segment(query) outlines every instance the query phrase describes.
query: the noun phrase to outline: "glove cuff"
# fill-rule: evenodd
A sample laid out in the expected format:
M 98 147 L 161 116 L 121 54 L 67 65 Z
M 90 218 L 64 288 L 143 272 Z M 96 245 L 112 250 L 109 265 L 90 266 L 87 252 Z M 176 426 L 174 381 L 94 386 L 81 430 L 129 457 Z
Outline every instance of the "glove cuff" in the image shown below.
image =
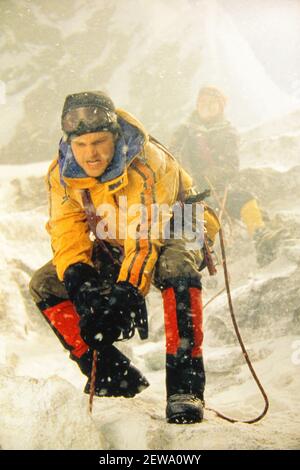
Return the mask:
M 93 285 L 98 285 L 100 280 L 97 270 L 93 267 L 85 263 L 76 263 L 69 266 L 66 270 L 64 274 L 64 281 L 65 287 L 69 296 L 70 300 L 73 301 L 80 288 L 84 283 L 89 282 Z

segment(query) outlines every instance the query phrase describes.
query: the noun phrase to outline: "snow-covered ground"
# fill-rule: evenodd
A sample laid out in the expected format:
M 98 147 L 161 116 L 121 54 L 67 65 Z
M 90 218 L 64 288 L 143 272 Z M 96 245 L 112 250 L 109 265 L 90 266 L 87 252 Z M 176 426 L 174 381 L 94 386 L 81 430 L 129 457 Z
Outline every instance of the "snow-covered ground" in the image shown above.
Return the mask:
M 152 386 L 133 399 L 95 398 L 92 417 L 88 411 L 88 397 L 81 392 L 86 379 L 68 356 L 30 299 L 27 286 L 32 272 L 51 257 L 49 241 L 43 227 L 47 217 L 47 209 L 42 176 L 48 164 L 33 164 L 27 166 L 1 167 L 0 218 L 1 233 L 0 364 L 0 401 L 1 411 L 0 444 L 3 449 L 255 449 L 300 449 L 300 409 L 298 400 L 300 387 L 300 340 L 298 287 L 299 279 L 299 257 L 288 261 L 283 252 L 270 266 L 259 270 L 255 264 L 253 248 L 243 233 L 238 248 L 228 248 L 233 299 L 240 328 L 255 368 L 270 398 L 270 411 L 263 421 L 254 425 L 229 423 L 217 418 L 213 412 L 206 410 L 204 423 L 179 426 L 165 423 L 164 354 L 163 315 L 160 294 L 153 289 L 149 297 L 150 327 L 150 339 L 142 343 L 137 337 L 121 346 L 148 378 Z M 263 408 L 263 401 L 244 362 L 231 325 L 224 293 L 205 309 L 205 346 L 204 350 L 207 373 L 206 401 L 208 406 L 241 420 L 256 417 Z M 215 280 L 204 277 L 204 302 L 223 286 L 221 270 Z
M 299 107 L 299 99 L 296 91 L 299 87 L 299 75 L 296 64 L 294 77 L 289 77 L 282 71 L 283 83 L 295 81 L 295 94 L 290 94 L 274 80 L 267 66 L 273 62 L 274 73 L 282 69 L 281 59 L 298 64 L 299 39 L 298 28 L 300 13 L 294 5 L 298 2 L 280 0 L 263 10 L 260 1 L 218 0 L 123 0 L 110 0 L 109 5 L 101 0 L 53 0 L 47 3 L 40 0 L 9 0 L 0 2 L 1 31 L 0 50 L 1 55 L 0 80 L 5 86 L 5 102 L 1 104 L 0 123 L 0 163 L 23 163 L 50 159 L 60 133 L 59 118 L 64 99 L 67 94 L 84 90 L 102 89 L 110 94 L 118 107 L 124 107 L 141 119 L 149 131 L 167 144 L 174 128 L 184 120 L 194 106 L 200 86 L 210 84 L 221 88 L 228 98 L 227 114 L 239 128 L 248 128 L 290 113 Z M 269 51 L 265 46 L 263 60 L 259 59 L 247 39 L 247 33 L 256 36 L 269 45 Z M 276 42 L 276 62 L 274 58 L 274 41 L 270 41 L 270 37 L 283 29 L 284 24 L 287 30 Z M 246 21 L 254 8 L 262 8 L 263 13 L 256 16 L 254 25 Z M 263 155 L 268 162 L 272 161 L 272 156 Z M 243 23 L 237 19 L 243 12 Z M 270 18 L 278 20 L 270 24 Z

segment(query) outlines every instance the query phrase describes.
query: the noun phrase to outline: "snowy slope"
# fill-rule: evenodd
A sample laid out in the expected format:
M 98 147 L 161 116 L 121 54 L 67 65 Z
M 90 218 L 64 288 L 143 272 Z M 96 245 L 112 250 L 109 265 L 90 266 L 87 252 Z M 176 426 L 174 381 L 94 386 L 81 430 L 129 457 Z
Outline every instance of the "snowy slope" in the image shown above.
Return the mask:
M 151 383 L 150 387 L 135 399 L 95 399 L 93 415 L 88 414 L 88 397 L 82 393 L 85 379 L 63 349 L 29 298 L 27 287 L 31 272 L 50 258 L 49 242 L 43 227 L 47 214 L 46 201 L 43 191 L 43 174 L 48 164 L 34 164 L 26 166 L 1 167 L 0 215 L 1 241 L 0 356 L 0 403 L 1 409 L 0 444 L 3 449 L 272 449 L 276 448 L 293 449 L 300 447 L 300 413 L 298 395 L 300 384 L 300 334 L 298 288 L 300 278 L 299 255 L 288 261 L 284 250 L 272 265 L 262 270 L 256 267 L 252 246 L 238 226 L 235 236 L 238 247 L 228 249 L 234 303 L 240 327 L 254 365 L 270 397 L 270 412 L 262 422 L 252 426 L 244 424 L 231 424 L 216 418 L 212 412 L 206 411 L 204 423 L 187 426 L 168 425 L 165 421 L 164 359 L 163 316 L 160 294 L 155 291 L 151 292 L 149 302 L 151 336 L 147 342 L 142 342 L 136 338 L 123 345 L 124 350 L 143 371 Z M 205 360 L 207 372 L 206 400 L 208 405 L 232 416 L 247 419 L 255 417 L 263 407 L 263 402 L 251 378 L 235 339 L 226 304 L 224 293 L 205 310 Z M 204 298 L 206 302 L 223 284 L 221 270 L 215 281 L 204 277 Z
M 144 122 L 150 132 L 167 143 L 174 129 L 192 109 L 200 86 L 207 83 L 221 87 L 229 98 L 228 113 L 238 127 L 250 127 L 290 112 L 299 106 L 299 100 L 286 94 L 275 84 L 253 52 L 235 21 L 224 7 L 226 2 L 214 0 L 175 0 L 171 2 L 142 0 L 110 1 L 109 5 L 99 0 L 53 0 L 49 3 L 38 0 L 11 0 L 0 3 L 0 14 L 2 24 L 0 78 L 6 86 L 6 103 L 1 105 L 0 122 L 1 163 L 22 163 L 51 159 L 59 135 L 60 113 L 65 96 L 72 92 L 87 89 L 103 89 L 109 92 L 118 106 L 127 108 Z

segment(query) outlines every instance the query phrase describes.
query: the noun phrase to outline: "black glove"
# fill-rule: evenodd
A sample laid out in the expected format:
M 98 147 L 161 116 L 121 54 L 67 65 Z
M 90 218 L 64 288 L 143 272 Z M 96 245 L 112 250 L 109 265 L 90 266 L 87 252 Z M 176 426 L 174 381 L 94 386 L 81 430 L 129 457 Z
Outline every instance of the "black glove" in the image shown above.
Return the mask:
M 100 290 L 100 286 L 101 282 L 100 277 L 96 269 L 84 263 L 78 263 L 69 266 L 64 275 L 64 283 L 69 296 L 81 318 L 79 324 L 82 337 L 87 344 L 94 349 L 99 349 L 105 344 L 112 344 L 115 340 L 133 337 L 135 324 L 139 329 L 141 338 L 140 328 L 145 327 L 145 321 L 141 319 L 141 311 L 147 319 L 147 315 L 144 314 L 145 307 L 144 298 L 135 287 L 126 282 L 122 282 L 115 285 L 109 295 L 103 295 Z
M 115 311 L 116 315 L 120 315 L 120 324 L 123 329 L 122 333 L 125 338 L 131 337 L 134 333 L 134 326 L 138 329 L 141 339 L 146 339 L 148 336 L 148 332 L 147 311 L 144 297 L 135 286 L 125 281 L 121 281 L 114 286 L 110 295 L 109 301 L 111 306 Z
M 121 329 L 118 325 L 117 319 L 112 318 L 113 311 L 108 305 L 109 298 L 101 293 L 101 279 L 96 269 L 88 264 L 82 263 L 77 263 L 68 267 L 64 275 L 64 280 L 65 286 L 71 300 L 74 304 L 77 312 L 80 316 L 79 324 L 81 336 L 88 345 L 94 349 L 98 349 L 105 344 L 111 344 L 121 335 Z

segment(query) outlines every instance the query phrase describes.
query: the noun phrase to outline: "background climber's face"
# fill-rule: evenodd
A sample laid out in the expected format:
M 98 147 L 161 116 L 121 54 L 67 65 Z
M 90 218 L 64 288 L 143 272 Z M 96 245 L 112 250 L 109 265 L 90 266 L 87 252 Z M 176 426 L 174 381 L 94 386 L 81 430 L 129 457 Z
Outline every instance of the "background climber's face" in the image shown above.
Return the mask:
M 214 96 L 206 94 L 203 95 L 198 98 L 197 109 L 197 110 L 200 117 L 203 121 L 212 121 L 218 117 L 223 113 L 223 108 L 218 98 Z
M 115 149 L 115 136 L 110 132 L 104 131 L 106 132 L 95 132 L 81 135 L 71 140 L 71 147 L 75 158 L 77 162 L 84 170 L 88 176 L 97 177 L 103 174 L 113 158 Z

